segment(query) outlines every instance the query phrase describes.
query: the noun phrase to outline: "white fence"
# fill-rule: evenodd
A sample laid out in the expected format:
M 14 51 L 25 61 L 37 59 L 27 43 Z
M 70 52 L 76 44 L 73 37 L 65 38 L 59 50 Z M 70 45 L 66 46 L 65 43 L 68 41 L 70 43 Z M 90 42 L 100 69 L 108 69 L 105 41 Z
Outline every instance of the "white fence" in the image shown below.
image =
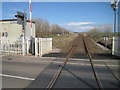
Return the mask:
M 21 44 L 23 43 L 22 40 L 14 39 L 3 39 L 1 40 L 0 38 L 0 50 L 1 54 L 20 54 L 21 55 L 23 51 L 22 50 L 23 45 Z
M 40 57 L 44 54 L 46 54 L 52 51 L 52 38 L 34 38 L 30 39 L 32 40 L 28 39 L 24 41 L 22 40 L 24 39 L 4 39 L 0 40 L 0 53 L 3 54 L 9 54 L 7 55 L 14 54 L 22 55 L 31 54 L 36 56 L 40 56 Z
M 113 37 L 113 41 L 112 52 L 113 55 L 120 56 L 120 37 Z
M 52 51 L 52 38 L 35 38 L 35 55 L 37 56 L 41 56 L 48 53 Z

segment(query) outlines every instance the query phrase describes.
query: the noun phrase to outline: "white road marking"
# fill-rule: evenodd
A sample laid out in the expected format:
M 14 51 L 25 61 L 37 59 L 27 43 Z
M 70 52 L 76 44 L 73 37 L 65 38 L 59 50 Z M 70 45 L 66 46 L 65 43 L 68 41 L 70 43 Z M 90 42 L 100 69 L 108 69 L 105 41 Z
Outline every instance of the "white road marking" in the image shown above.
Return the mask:
M 8 75 L 4 74 L 0 74 L 0 76 L 13 78 L 26 80 L 31 80 L 32 81 L 36 79 L 30 78 L 22 77 L 18 76 Z

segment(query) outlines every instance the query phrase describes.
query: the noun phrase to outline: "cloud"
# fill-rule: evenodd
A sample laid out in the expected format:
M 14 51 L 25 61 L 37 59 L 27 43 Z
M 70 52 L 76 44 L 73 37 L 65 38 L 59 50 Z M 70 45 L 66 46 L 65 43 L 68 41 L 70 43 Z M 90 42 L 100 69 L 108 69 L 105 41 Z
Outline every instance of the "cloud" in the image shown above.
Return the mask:
M 16 14 L 9 14 L 5 16 L 8 18 L 13 17 L 11 18 L 15 17 Z
M 64 25 L 71 26 L 79 26 L 84 25 L 93 24 L 93 22 L 69 22 L 71 23 L 67 23 Z
M 14 11 L 18 11 L 18 10 L 14 8 L 15 9 L 11 9 Z
M 78 26 L 80 27 L 75 27 L 69 28 L 70 31 L 75 32 L 87 32 L 93 28 L 95 27 L 93 26 Z
M 13 14 L 9 14 L 9 15 L 6 16 L 8 17 L 14 17 L 14 15 Z
M 21 9 L 11 8 L 11 10 L 15 12 L 18 11 L 23 11 Z
M 94 24 L 96 23 L 92 22 L 69 22 L 71 23 L 66 23 L 62 25 L 63 27 L 73 32 L 87 32 L 93 28 L 94 28 Z
M 87 30 L 87 31 L 95 27 L 93 26 L 82 26 L 75 28 L 78 30 Z

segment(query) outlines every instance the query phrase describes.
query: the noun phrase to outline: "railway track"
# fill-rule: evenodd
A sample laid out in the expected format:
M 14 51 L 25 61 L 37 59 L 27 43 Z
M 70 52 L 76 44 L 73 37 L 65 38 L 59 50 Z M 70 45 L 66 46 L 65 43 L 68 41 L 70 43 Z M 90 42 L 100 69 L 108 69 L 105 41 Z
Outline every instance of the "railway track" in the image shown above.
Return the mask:
M 97 64 L 95 65 L 94 65 L 91 54 L 88 41 L 87 42 L 87 38 L 82 35 L 80 35 L 74 39 L 69 50 L 65 56 L 65 59 L 61 60 L 61 62 L 59 57 L 59 60 L 54 60 L 50 66 L 45 69 L 47 70 L 44 70 L 42 74 L 40 74 L 39 78 L 38 76 L 38 80 L 37 78 L 34 84 L 34 81 L 33 84 L 30 86 L 34 87 L 38 86 L 42 88 L 46 88 L 47 90 L 51 90 L 55 88 L 56 88 L 57 84 L 55 83 L 58 83 L 60 79 L 61 75 L 65 69 L 65 71 L 66 71 L 81 82 L 86 84 L 86 86 L 91 88 L 100 90 L 104 87 L 103 86 L 99 77 L 99 72 L 98 74 L 96 68 Z M 74 54 L 75 52 L 79 53 L 79 51 L 84 53 L 84 55 L 85 53 L 87 58 L 85 62 L 87 62 L 86 66 L 82 65 L 85 67 L 87 66 L 86 71 L 86 73 L 85 74 L 83 74 L 82 73 L 82 69 L 80 69 L 81 71 L 78 72 L 81 72 L 80 74 L 75 74 L 74 70 L 72 73 L 67 67 L 67 64 L 71 69 L 70 63 L 74 65 L 76 64 L 71 63 L 72 58 L 71 58 Z M 107 65 L 107 63 L 106 65 L 104 61 L 104 68 L 105 66 L 108 71 L 106 72 L 112 73 L 111 75 L 119 82 L 118 78 L 117 78 Z M 93 81 L 88 81 L 87 83 L 87 79 L 85 82 L 84 78 L 82 79 L 83 78 L 81 77 L 86 75 L 87 72 L 89 75 L 90 72 L 90 76 L 94 79 L 90 79 Z M 82 68 L 81 67 L 80 65 L 82 64 L 78 63 L 80 64 L 77 64 L 77 66 L 80 66 L 79 68 Z M 49 74 L 50 76 L 51 77 L 46 76 L 48 77 L 44 76 L 46 75 Z M 78 87 L 80 87 L 82 86 L 78 84 L 77 82 Z M 82 75 L 81 74 L 83 75 L 82 76 L 80 76 L 78 75 Z M 39 84 L 41 83 L 41 87 Z M 88 63 L 90 65 L 87 65 Z M 78 50 L 81 49 L 83 50 Z M 45 80 L 47 81 L 42 81 Z M 58 87 L 60 86 L 59 84 Z M 58 62 L 60 61 L 60 63 Z M 78 61 L 80 62 L 82 61 Z M 50 74 L 51 72 L 51 76 Z M 40 80 L 41 82 L 39 82 Z
M 84 37 L 85 36 L 79 35 L 74 41 L 73 45 L 72 46 L 69 51 L 65 57 L 65 60 L 62 65 L 59 65 L 59 69 L 58 70 L 50 82 L 46 88 L 48 89 L 46 90 L 51 90 L 52 89 L 59 78 L 59 77 L 61 74 L 64 68 L 65 69 L 67 70 L 65 67 L 70 57 L 74 51 L 77 51 L 75 50 L 78 46 L 78 41 L 77 43 L 78 39 L 82 39 L 82 43 L 84 47 L 84 50 L 86 54 L 87 55 L 91 65 L 95 79 L 97 84 L 98 90 L 100 90 L 100 83 L 98 79 L 98 77 L 94 68 L 94 66 L 90 52 L 86 43 L 86 41 Z

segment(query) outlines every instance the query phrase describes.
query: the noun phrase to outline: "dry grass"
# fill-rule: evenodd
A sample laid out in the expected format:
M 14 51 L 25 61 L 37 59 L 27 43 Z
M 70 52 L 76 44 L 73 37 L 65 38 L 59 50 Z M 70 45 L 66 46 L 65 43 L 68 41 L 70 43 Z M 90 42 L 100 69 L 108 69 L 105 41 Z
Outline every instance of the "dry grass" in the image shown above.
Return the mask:
M 62 49 L 68 45 L 69 45 L 70 42 L 76 37 L 77 37 L 77 34 L 72 33 L 70 34 L 65 34 L 58 36 L 57 35 L 53 36 L 52 35 L 53 43 L 53 47 L 55 47 L 61 49 Z

